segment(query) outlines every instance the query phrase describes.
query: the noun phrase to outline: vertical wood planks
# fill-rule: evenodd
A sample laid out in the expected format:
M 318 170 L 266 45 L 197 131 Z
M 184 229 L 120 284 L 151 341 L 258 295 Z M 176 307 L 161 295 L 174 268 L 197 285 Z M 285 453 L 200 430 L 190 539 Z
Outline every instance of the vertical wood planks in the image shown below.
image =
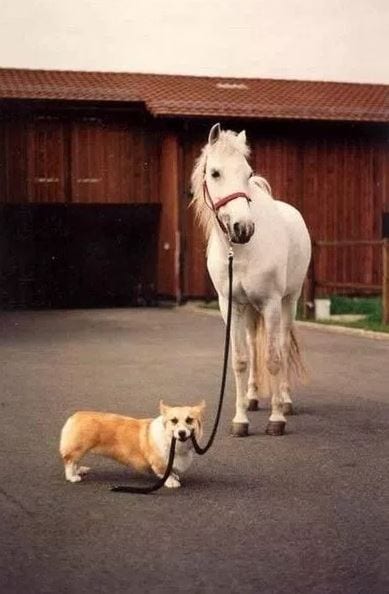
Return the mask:
M 389 324 L 389 239 L 386 238 L 383 242 L 382 251 L 383 270 L 382 283 L 382 296 L 383 312 L 383 316 L 382 320 L 383 324 Z
M 158 255 L 158 267 L 157 290 L 160 295 L 174 296 L 178 302 L 181 298 L 180 265 L 180 238 L 179 215 L 180 201 L 179 182 L 179 146 L 176 134 L 166 131 L 162 139 L 160 169 L 160 199 L 163 205 L 161 214 Z
M 204 141 L 197 136 L 193 138 L 186 139 L 184 146 L 184 183 L 182 199 L 182 205 L 183 209 L 182 218 L 182 226 L 185 237 L 185 251 L 184 258 L 185 268 L 183 278 L 183 291 L 185 296 L 191 298 L 208 297 L 213 293 L 206 266 L 206 241 L 203 230 L 195 219 L 195 211 L 190 205 L 191 197 L 191 175 L 194 163 L 200 153 Z
M 67 167 L 65 141 L 65 125 L 59 118 L 51 116 L 38 116 L 28 123 L 27 142 L 28 198 L 29 202 L 44 203 L 66 202 L 65 191 L 65 171 Z

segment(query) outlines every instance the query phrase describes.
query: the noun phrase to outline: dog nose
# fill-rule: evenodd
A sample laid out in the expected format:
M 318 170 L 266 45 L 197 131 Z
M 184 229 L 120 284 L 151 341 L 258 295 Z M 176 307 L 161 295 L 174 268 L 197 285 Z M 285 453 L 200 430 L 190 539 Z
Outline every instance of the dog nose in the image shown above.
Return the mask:
M 178 433 L 179 438 L 182 439 L 186 438 L 186 431 L 184 430 L 180 430 Z

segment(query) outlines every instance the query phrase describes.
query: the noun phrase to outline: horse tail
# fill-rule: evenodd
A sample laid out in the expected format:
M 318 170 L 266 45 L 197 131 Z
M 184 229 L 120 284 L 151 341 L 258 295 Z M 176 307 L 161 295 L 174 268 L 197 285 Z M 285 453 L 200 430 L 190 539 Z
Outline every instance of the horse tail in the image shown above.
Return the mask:
M 257 361 L 257 377 L 256 379 L 259 397 L 266 398 L 271 395 L 271 376 L 268 370 L 266 361 L 267 349 L 267 336 L 263 316 L 259 315 L 257 319 L 256 333 Z M 287 368 L 287 379 L 289 383 L 294 383 L 297 381 L 303 383 L 307 381 L 308 376 L 303 359 L 299 342 L 294 325 L 290 331 L 288 355 Z
M 296 330 L 293 324 L 290 331 L 290 336 L 288 358 L 288 380 L 290 381 L 297 380 L 303 383 L 306 383 L 308 379 L 308 375 L 304 361 L 302 355 L 300 345 L 298 338 L 296 334 Z

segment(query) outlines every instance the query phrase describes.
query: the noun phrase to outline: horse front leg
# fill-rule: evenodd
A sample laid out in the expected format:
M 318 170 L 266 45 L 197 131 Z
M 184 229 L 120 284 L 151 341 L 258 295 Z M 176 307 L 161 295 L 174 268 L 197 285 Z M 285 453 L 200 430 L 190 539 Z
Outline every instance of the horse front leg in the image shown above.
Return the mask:
M 257 323 L 258 313 L 251 307 L 247 307 L 246 324 L 247 342 L 249 357 L 249 370 L 247 394 L 248 407 L 248 411 L 258 411 L 258 365 L 257 342 Z
M 270 376 L 271 398 L 271 413 L 266 430 L 266 433 L 270 435 L 283 435 L 286 423 L 284 412 L 284 402 L 283 391 L 287 377 L 287 359 L 284 348 L 283 331 L 281 304 L 281 300 L 276 299 L 268 302 L 264 308 L 263 313 L 266 336 L 266 366 Z
M 232 366 L 235 380 L 236 392 L 236 408 L 235 415 L 232 421 L 232 435 L 238 437 L 243 437 L 248 435 L 249 423 L 247 412 L 246 380 L 247 360 L 246 331 L 246 305 L 239 305 L 233 304 L 232 309 L 231 339 L 232 351 Z M 219 299 L 220 307 L 224 319 L 226 322 L 227 308 L 227 301 L 223 299 Z

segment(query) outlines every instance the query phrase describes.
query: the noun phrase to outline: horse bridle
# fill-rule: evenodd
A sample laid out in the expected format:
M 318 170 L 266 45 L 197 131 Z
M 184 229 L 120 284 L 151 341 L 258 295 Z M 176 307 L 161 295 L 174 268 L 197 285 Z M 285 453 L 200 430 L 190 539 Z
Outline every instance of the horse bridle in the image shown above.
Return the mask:
M 246 199 L 248 204 L 251 202 L 251 198 L 244 192 L 237 192 L 233 193 L 221 198 L 219 198 L 214 202 L 211 197 L 207 184 L 206 180 L 204 178 L 203 185 L 203 195 L 205 204 L 213 211 L 217 221 L 223 233 L 227 235 L 230 241 L 230 235 L 228 230 L 224 224 L 219 217 L 218 214 L 219 209 L 235 199 L 242 197 Z

